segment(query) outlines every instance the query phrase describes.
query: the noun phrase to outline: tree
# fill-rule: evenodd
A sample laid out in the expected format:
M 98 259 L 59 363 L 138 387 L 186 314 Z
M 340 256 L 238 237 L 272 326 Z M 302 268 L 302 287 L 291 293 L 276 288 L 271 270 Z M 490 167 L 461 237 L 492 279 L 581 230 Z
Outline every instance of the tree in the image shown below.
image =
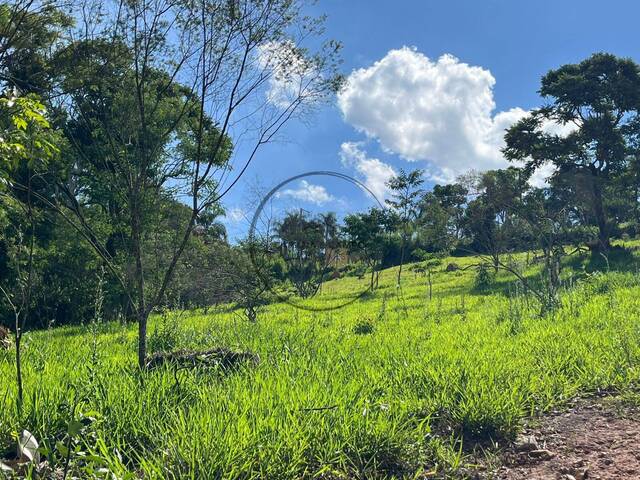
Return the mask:
M 408 173 L 401 169 L 399 174 L 390 179 L 386 184 L 391 191 L 391 199 L 384 200 L 388 205 L 398 213 L 400 224 L 401 245 L 400 258 L 400 263 L 397 275 L 397 285 L 400 286 L 403 265 L 405 257 L 405 252 L 413 224 L 418 214 L 418 200 L 423 193 L 420 187 L 424 182 L 422 170 L 415 170 Z
M 538 247 L 542 249 L 544 260 L 544 289 L 537 295 L 541 302 L 543 310 L 551 309 L 557 307 L 560 301 L 558 295 L 560 287 L 560 277 L 562 266 L 561 259 L 565 254 L 564 245 L 571 243 L 571 223 L 567 206 L 556 202 L 548 189 L 532 188 L 524 196 L 521 204 L 515 208 L 515 213 L 529 225 Z
M 0 186 L 4 207 L 4 215 L 9 210 L 14 209 L 18 211 L 17 220 L 12 224 L 14 235 L 3 238 L 7 256 L 14 275 L 12 285 L 0 285 L 0 290 L 14 314 L 14 329 L 16 372 L 18 391 L 18 404 L 22 405 L 23 391 L 21 356 L 21 342 L 25 328 L 31 316 L 35 278 L 36 222 L 36 210 L 34 194 L 34 180 L 58 154 L 58 136 L 50 127 L 44 107 L 35 96 L 19 97 L 14 95 L 0 99 L 0 178 L 3 182 Z M 23 184 L 17 185 L 14 179 L 17 172 L 21 172 L 26 179 Z
M 325 252 L 327 267 L 333 264 L 338 260 L 340 243 L 339 232 L 340 231 L 336 214 L 333 212 L 319 214 L 319 219 L 322 224 L 323 234 L 323 241 Z M 324 282 L 328 268 L 325 267 L 320 282 L 319 290 L 322 291 L 322 286 Z
M 291 119 L 306 113 L 338 88 L 341 79 L 336 73 L 339 44 L 328 41 L 312 52 L 305 45 L 322 34 L 322 22 L 302 15 L 300 2 L 287 0 L 259 0 L 184 2 L 136 0 L 112 5 L 106 1 L 96 23 L 82 31 L 101 33 L 97 36 L 88 33 L 59 53 L 61 91 L 59 109 L 65 113 L 65 128 L 71 147 L 68 178 L 58 186 L 66 199 L 53 205 L 89 242 L 129 296 L 129 303 L 138 323 L 138 362 L 142 368 L 146 361 L 147 320 L 153 309 L 162 302 L 200 216 L 219 202 L 240 179 L 264 144 L 271 142 Z M 181 201 L 189 209 L 185 220 L 174 226 L 170 259 L 155 273 L 161 280 L 150 283 L 144 246 L 153 234 L 154 215 L 166 197 Z M 123 237 L 126 260 L 123 266 L 109 243 L 115 237 Z M 105 237 L 97 228 L 91 217 L 106 215 L 111 230 Z M 245 148 L 237 152 L 232 149 L 234 137 L 243 137 Z M 239 163 L 239 168 L 232 174 L 232 166 Z
M 336 246 L 335 235 L 337 231 L 335 223 L 335 216 L 330 214 L 314 218 L 310 218 L 304 210 L 297 212 L 289 212 L 282 221 L 278 223 L 276 227 L 277 237 L 280 241 L 280 250 L 287 266 L 287 274 L 299 295 L 303 298 L 311 297 L 318 292 L 334 254 Z
M 428 291 L 429 299 L 431 302 L 433 295 L 432 275 L 435 268 L 442 265 L 442 259 L 446 256 L 446 252 L 439 252 L 437 253 L 427 252 L 417 247 L 412 253 L 412 255 L 418 262 L 413 269 L 416 274 L 419 272 L 426 273 L 428 284 Z
M 522 196 L 526 189 L 527 174 L 518 169 L 512 167 L 502 170 L 494 170 L 486 172 L 480 176 L 475 187 L 479 193 L 477 197 L 469 203 L 465 213 L 465 227 L 467 235 L 471 238 L 471 246 L 474 251 L 480 253 L 488 253 L 492 260 L 493 266 L 496 272 L 500 265 L 500 255 L 506 251 L 509 247 L 521 244 L 523 230 L 519 227 L 517 218 L 514 214 L 514 209 L 520 204 Z
M 551 100 L 550 104 L 536 110 L 510 128 L 505 136 L 506 146 L 502 152 L 511 161 L 525 161 L 525 168 L 530 172 L 547 163 L 551 163 L 556 169 L 554 176 L 569 175 L 586 181 L 590 197 L 589 201 L 598 231 L 598 240 L 591 248 L 604 251 L 610 247 L 611 225 L 606 209 L 604 195 L 613 177 L 626 168 L 630 137 L 637 134 L 639 126 L 638 117 L 640 109 L 640 67 L 630 59 L 622 59 L 610 54 L 598 53 L 577 64 L 568 64 L 549 72 L 542 78 L 540 95 Z M 572 131 L 564 136 L 549 132 L 548 125 L 572 126 Z
M 350 255 L 359 255 L 371 271 L 370 284 L 370 289 L 373 291 L 375 287 L 375 276 L 380 265 L 383 259 L 385 239 L 388 223 L 388 215 L 384 210 L 377 208 L 371 208 L 368 212 L 348 215 L 345 217 L 343 231 L 346 238 L 346 244 Z
M 61 11 L 62 2 L 53 0 L 16 0 L 0 4 L 0 82 L 4 88 L 17 88 L 21 94 L 36 93 L 42 98 L 51 94 L 52 87 L 49 57 L 54 50 L 54 45 L 60 41 L 63 31 L 71 25 L 71 18 Z
M 448 252 L 461 240 L 463 231 L 464 207 L 467 201 L 468 190 L 462 185 L 457 183 L 446 185 L 435 185 L 432 191 L 425 193 L 419 202 L 419 211 L 417 221 L 418 236 L 420 244 L 430 252 Z

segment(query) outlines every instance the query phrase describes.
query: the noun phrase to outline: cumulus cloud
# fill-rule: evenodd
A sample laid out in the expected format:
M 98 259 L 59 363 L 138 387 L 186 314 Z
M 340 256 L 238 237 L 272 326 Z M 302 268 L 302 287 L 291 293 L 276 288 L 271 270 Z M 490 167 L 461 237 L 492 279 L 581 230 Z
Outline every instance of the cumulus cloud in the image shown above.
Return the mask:
M 358 173 L 358 177 L 371 192 L 382 202 L 389 191 L 386 182 L 397 173 L 392 167 L 376 158 L 368 158 L 366 153 L 362 150 L 363 142 L 343 142 L 340 148 L 340 156 L 342 163 L 345 167 L 353 168 Z
M 516 108 L 496 113 L 493 92 L 495 80 L 489 70 L 461 62 L 452 55 L 444 55 L 434 61 L 412 48 L 404 47 L 388 52 L 386 56 L 369 67 L 356 70 L 350 74 L 343 89 L 338 96 L 338 104 L 345 120 L 370 138 L 377 139 L 383 148 L 410 161 L 428 161 L 427 173 L 434 179 L 440 181 L 452 181 L 456 175 L 472 169 L 480 171 L 505 167 L 508 163 L 499 152 L 504 145 L 504 130 L 526 115 L 527 111 Z M 562 133 L 570 127 L 548 125 L 548 129 Z
M 324 186 L 309 183 L 305 180 L 301 180 L 297 189 L 286 189 L 280 192 L 275 196 L 279 197 L 286 196 L 302 201 L 313 203 L 319 206 L 334 200 L 334 197 L 328 193 Z

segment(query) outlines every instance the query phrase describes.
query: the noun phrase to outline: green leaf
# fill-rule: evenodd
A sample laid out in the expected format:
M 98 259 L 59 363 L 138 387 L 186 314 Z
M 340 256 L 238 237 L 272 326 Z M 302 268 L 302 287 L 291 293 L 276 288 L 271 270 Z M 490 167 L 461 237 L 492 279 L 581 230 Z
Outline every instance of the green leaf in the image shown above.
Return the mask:
M 66 457 L 69 453 L 69 450 L 61 441 L 57 441 L 59 442 L 56 442 L 56 449 L 62 456 Z
M 75 436 L 79 434 L 83 426 L 83 424 L 76 420 L 72 420 L 68 425 L 68 434 L 72 436 Z

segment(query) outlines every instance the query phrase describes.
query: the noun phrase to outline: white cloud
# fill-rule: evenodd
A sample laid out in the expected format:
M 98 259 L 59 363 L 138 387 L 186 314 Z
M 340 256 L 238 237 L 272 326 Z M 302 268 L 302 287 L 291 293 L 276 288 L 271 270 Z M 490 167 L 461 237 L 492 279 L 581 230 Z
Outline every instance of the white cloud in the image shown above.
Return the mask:
M 313 203 L 319 206 L 334 200 L 334 197 L 328 193 L 324 186 L 312 184 L 305 180 L 301 180 L 297 189 L 286 189 L 276 194 L 276 197 L 287 196 L 303 201 Z
M 452 55 L 443 55 L 435 62 L 413 48 L 404 47 L 388 52 L 386 56 L 369 67 L 353 71 L 348 78 L 345 86 L 338 96 L 338 104 L 345 120 L 370 138 L 376 138 L 385 150 L 399 155 L 409 161 L 428 161 L 427 173 L 436 181 L 452 181 L 456 175 L 472 169 L 480 171 L 508 166 L 500 151 L 504 144 L 504 130 L 529 113 L 520 108 L 494 113 L 495 107 L 493 92 L 495 80 L 489 70 L 461 62 Z M 549 130 L 564 134 L 571 128 L 550 124 Z
M 270 41 L 258 46 L 257 62 L 259 67 L 264 71 L 269 74 L 268 89 L 266 93 L 267 99 L 270 103 L 282 109 L 288 109 L 292 103 L 305 97 L 311 93 L 312 86 L 320 77 L 315 67 L 296 46 L 292 41 L 277 42 Z
M 528 183 L 534 187 L 543 188 L 548 186 L 548 180 L 550 176 L 555 172 L 555 168 L 552 164 L 548 163 L 538 168 L 533 174 L 530 178 Z
M 379 201 L 383 202 L 389 190 L 385 183 L 396 174 L 392 167 L 376 158 L 368 158 L 366 154 L 362 149 L 363 142 L 345 142 L 341 144 L 340 153 L 342 164 L 347 167 L 354 168 L 366 187 L 376 196 Z

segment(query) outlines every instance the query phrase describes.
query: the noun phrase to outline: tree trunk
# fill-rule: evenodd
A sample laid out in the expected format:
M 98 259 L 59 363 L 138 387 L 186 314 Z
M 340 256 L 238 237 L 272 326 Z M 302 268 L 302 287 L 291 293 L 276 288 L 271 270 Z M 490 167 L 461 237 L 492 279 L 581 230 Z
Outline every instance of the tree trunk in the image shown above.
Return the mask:
M 21 410 L 23 399 L 23 385 L 21 363 L 21 340 L 22 334 L 21 332 L 19 315 L 17 312 L 15 315 L 15 337 L 14 337 L 16 352 L 15 351 L 16 367 L 16 377 L 18 392 L 18 406 Z
M 374 289 L 374 282 L 375 270 L 375 266 L 371 266 L 372 270 L 370 280 L 370 290 L 373 291 Z
M 598 242 L 596 248 L 597 251 L 602 252 L 606 252 L 610 246 L 609 229 L 606 214 L 603 203 L 601 187 L 599 183 L 599 177 L 594 176 L 592 180 L 594 207 L 594 212 L 598 229 Z
M 397 276 L 397 285 L 400 286 L 401 282 L 401 277 L 404 260 L 405 253 L 406 241 L 405 235 L 403 235 L 402 239 L 401 250 L 401 254 L 400 263 Z
M 132 246 L 132 251 L 135 262 L 135 275 L 137 300 L 136 313 L 138 324 L 138 362 L 140 369 L 144 368 L 146 363 L 147 343 L 147 322 L 150 312 L 147 308 L 145 300 L 145 287 L 141 240 L 141 222 L 138 199 L 136 195 L 131 202 L 131 212 Z
M 140 369 L 144 368 L 146 364 L 147 352 L 147 323 L 149 315 L 145 312 L 138 313 L 138 362 Z

